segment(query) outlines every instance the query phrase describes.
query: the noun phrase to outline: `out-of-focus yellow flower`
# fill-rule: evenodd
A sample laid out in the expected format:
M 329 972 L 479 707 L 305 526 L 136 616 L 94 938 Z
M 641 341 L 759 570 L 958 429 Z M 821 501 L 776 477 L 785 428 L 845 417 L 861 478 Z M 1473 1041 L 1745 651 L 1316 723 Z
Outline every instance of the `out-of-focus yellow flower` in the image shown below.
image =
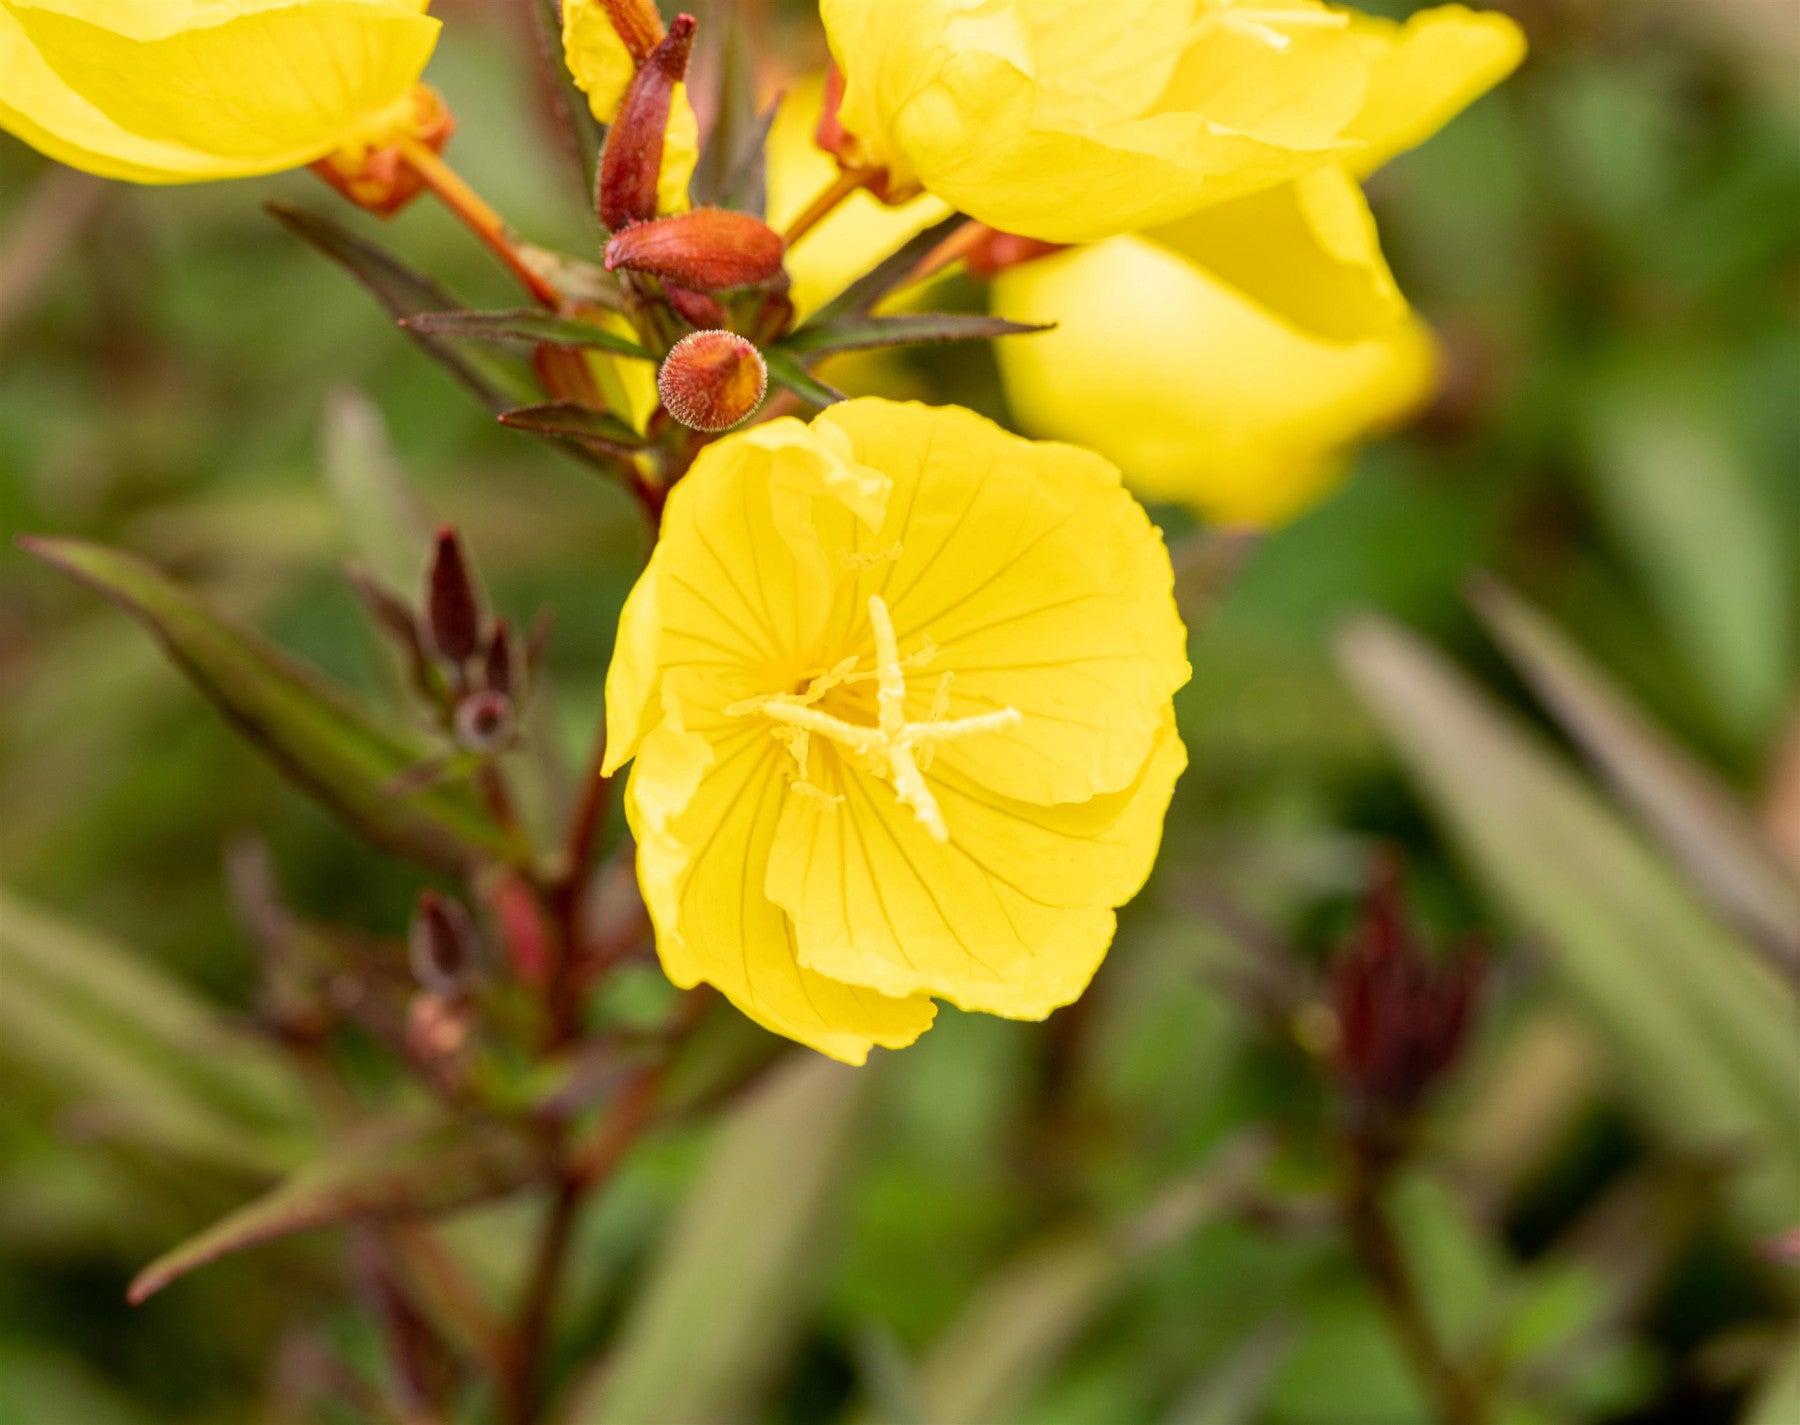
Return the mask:
M 425 14 L 426 0 L 164 0 L 0 0 L 0 124 L 51 157 L 99 175 L 145 183 L 176 183 L 256 175 L 301 166 L 336 152 L 376 146 L 413 122 L 412 91 L 434 48 L 440 25 Z
M 1358 16 L 1350 29 L 1369 49 L 1372 78 L 1369 97 L 1345 131 L 1363 143 L 1354 160 L 1189 215 L 1168 225 L 1021 265 L 996 278 L 992 308 L 1013 320 L 1058 323 L 1054 331 L 998 345 L 1007 392 L 1022 426 L 1033 433 L 1088 444 L 1122 466 L 1130 483 L 1146 497 L 1184 502 L 1215 520 L 1264 526 L 1290 518 L 1330 491 L 1354 443 L 1409 416 L 1428 398 L 1435 378 L 1434 344 L 1394 284 L 1355 176 L 1431 133 L 1511 71 L 1523 55 L 1523 40 L 1510 20 L 1452 6 L 1423 13 L 1404 25 Z
M 932 195 L 922 193 L 899 205 L 885 205 L 865 191 L 851 193 L 788 250 L 787 268 L 793 283 L 789 292 L 800 321 L 921 231 L 951 215 L 950 206 Z M 770 225 L 784 230 L 837 175 L 837 163 L 817 146 L 813 136 L 824 102 L 824 79 L 820 74 L 793 85 L 783 100 L 770 131 L 767 149 L 767 212 Z
M 1055 242 L 1091 241 L 1170 220 L 1203 205 L 1257 190 L 1352 156 L 1366 141 L 1351 130 L 1369 95 L 1373 54 L 1348 15 L 1312 0 L 861 0 L 821 0 L 821 16 L 846 85 L 839 120 L 854 142 L 849 161 L 886 171 L 890 191 L 923 188 L 995 228 Z
M 599 0 L 563 0 L 563 54 L 572 77 L 588 98 L 590 109 L 601 123 L 612 124 L 622 99 L 638 67 L 639 59 L 618 31 L 608 10 Z M 688 189 L 699 155 L 698 122 L 688 98 L 685 82 L 674 86 L 658 179 L 658 213 L 673 214 L 689 210 Z
M 1189 675 L 1167 556 L 1157 531 L 1105 461 L 1075 447 L 1027 442 L 966 411 L 865 399 L 833 406 L 810 423 L 779 419 L 711 445 L 670 496 L 659 545 L 624 610 L 607 686 L 609 773 L 636 756 L 625 801 L 663 966 L 678 985 L 711 982 L 761 1024 L 840 1059 L 861 1063 L 872 1045 L 907 1045 L 931 1024 L 934 995 L 973 1010 L 1035 1019 L 1080 995 L 1112 939 L 1115 907 L 1137 892 L 1153 863 L 1165 808 L 1186 756 L 1174 729 L 1170 695 Z

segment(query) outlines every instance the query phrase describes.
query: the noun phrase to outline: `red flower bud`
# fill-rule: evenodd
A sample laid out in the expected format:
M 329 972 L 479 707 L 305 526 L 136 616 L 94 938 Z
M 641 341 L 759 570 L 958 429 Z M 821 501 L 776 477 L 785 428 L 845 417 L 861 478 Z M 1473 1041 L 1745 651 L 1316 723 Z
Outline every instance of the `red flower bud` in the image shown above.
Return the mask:
M 608 135 L 601 162 L 597 193 L 599 219 L 609 230 L 618 231 L 629 224 L 654 218 L 657 211 L 657 189 L 674 87 L 684 80 L 695 27 L 692 15 L 679 15 L 629 85 Z
M 623 269 L 651 274 L 691 289 L 718 290 L 767 281 L 782 271 L 783 245 L 779 235 L 752 215 L 714 208 L 699 208 L 684 214 L 638 223 L 615 234 L 604 247 L 606 270 Z
M 408 939 L 409 966 L 418 985 L 436 995 L 453 995 L 461 991 L 473 973 L 477 955 L 477 935 L 471 918 L 460 902 L 427 889 L 419 898 Z
M 439 530 L 434 556 L 427 576 L 426 605 L 427 627 L 434 649 L 449 663 L 461 664 L 475 654 L 481 643 L 481 619 L 479 601 L 469 567 L 456 532 L 450 525 Z
M 669 304 L 691 326 L 697 329 L 719 328 L 725 326 L 729 316 L 722 304 L 711 295 L 674 284 L 664 282 L 664 295 Z
M 484 660 L 484 683 L 489 691 L 509 698 L 513 695 L 515 683 L 513 645 L 510 626 L 505 618 L 496 618 Z
M 767 368 L 756 346 L 745 338 L 723 329 L 694 332 L 678 341 L 666 357 L 658 375 L 658 389 L 664 406 L 676 421 L 692 429 L 710 432 L 726 430 L 746 418 L 759 407 L 767 388 Z

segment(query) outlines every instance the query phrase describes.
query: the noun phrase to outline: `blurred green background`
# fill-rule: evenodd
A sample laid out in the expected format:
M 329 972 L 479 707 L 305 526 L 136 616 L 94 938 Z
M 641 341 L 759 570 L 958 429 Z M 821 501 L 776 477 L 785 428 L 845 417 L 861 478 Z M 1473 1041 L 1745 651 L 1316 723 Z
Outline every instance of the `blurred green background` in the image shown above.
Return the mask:
M 1800 1075 L 1792 992 L 1750 968 L 1747 941 L 1568 752 L 1465 600 L 1476 570 L 1518 589 L 1665 730 L 1800 856 L 1800 777 L 1781 758 L 1800 726 L 1800 7 L 1791 0 L 1514 0 L 1534 49 L 1522 73 L 1372 185 L 1392 265 L 1451 353 L 1444 393 L 1414 429 L 1365 452 L 1341 493 L 1262 544 L 1218 598 L 1188 575 L 1194 679 L 1177 701 L 1190 756 L 1158 868 L 1088 996 L 1041 1027 L 956 1014 L 831 1097 L 828 1113 L 660 1134 L 633 1161 L 584 1228 L 557 1366 L 571 1379 L 618 1332 L 686 1342 L 673 1365 L 641 1351 L 643 1401 L 684 1400 L 673 1419 L 1013 1421 L 1053 1425 L 1398 1425 L 1431 1418 L 1352 1256 L 1320 1207 L 1333 1173 L 1330 1099 L 1292 1011 L 1350 922 L 1372 845 L 1404 846 L 1419 914 L 1439 942 L 1482 929 L 1499 948 L 1476 1043 L 1439 1100 L 1397 1213 L 1440 1330 L 1490 1365 L 1506 1421 L 1800 1422 L 1798 1278 L 1756 1243 L 1800 1217 L 1782 1165 L 1800 1162 Z M 358 542 L 324 471 L 362 392 L 431 515 L 460 524 L 502 610 L 555 607 L 553 722 L 571 760 L 582 755 L 640 539 L 635 508 L 589 471 L 490 421 L 336 271 L 260 211 L 269 195 L 344 215 L 309 176 L 153 192 L 74 180 L 0 135 L 0 529 L 75 534 L 139 551 L 352 685 L 380 688 L 382 661 L 335 566 Z M 257 962 L 220 870 L 226 844 L 252 829 L 268 839 L 285 894 L 305 914 L 398 933 L 422 879 L 365 851 L 234 737 L 128 621 L 8 546 L 0 555 L 0 937 L 89 936 L 238 1015 L 250 1005 Z M 309 1341 L 370 1356 L 330 1234 L 227 1261 L 132 1311 L 122 1291 L 135 1268 L 245 1195 L 243 1182 L 168 1163 L 93 1121 L 105 1047 L 25 1033 L 0 1015 L 0 1423 L 13 1425 L 271 1420 Z M 447 33 L 430 75 L 459 114 L 458 167 L 531 238 L 586 254 L 592 239 L 538 94 L 522 5 L 445 2 Z M 421 203 L 383 236 L 475 307 L 513 305 L 502 275 L 445 217 Z M 889 378 L 930 397 L 1000 411 L 990 355 L 930 353 Z M 801 7 L 748 6 L 775 85 L 823 53 Z M 532 1204 L 474 1213 L 457 1229 L 503 1283 Z M 1339 630 L 1368 610 L 1406 624 L 1486 688 L 1448 681 L 1436 654 L 1369 624 L 1341 655 Z M 769 1246 L 764 1272 L 709 1247 L 720 1216 Z M 1492 720 L 1496 700 L 1536 725 L 1531 742 Z

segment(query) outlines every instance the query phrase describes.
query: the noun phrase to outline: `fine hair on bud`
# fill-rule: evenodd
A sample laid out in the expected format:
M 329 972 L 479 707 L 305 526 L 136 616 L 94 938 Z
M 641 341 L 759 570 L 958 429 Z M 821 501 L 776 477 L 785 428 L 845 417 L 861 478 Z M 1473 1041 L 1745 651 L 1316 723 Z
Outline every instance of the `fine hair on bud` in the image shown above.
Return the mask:
M 759 351 L 750 340 L 727 330 L 714 329 L 691 333 L 672 346 L 658 373 L 658 392 L 672 419 L 689 428 L 705 432 L 720 432 L 738 424 L 759 408 L 767 389 L 767 367 Z
M 635 224 L 615 234 L 604 247 L 605 268 L 643 272 L 696 291 L 712 291 L 765 282 L 782 272 L 784 248 L 780 236 L 755 216 L 714 208 L 698 208 L 686 213 Z

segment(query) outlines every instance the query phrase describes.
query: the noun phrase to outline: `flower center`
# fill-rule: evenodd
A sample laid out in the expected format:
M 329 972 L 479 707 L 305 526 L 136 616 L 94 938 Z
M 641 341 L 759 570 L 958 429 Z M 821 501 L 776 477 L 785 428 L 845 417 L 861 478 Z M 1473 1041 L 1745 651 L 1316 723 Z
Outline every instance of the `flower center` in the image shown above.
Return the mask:
M 979 734 L 1008 730 L 1022 722 L 1016 707 L 959 719 L 945 719 L 953 673 L 945 673 L 939 681 L 929 713 L 923 722 L 905 719 L 906 671 L 929 662 L 937 652 L 927 636 L 919 652 L 902 659 L 888 606 L 878 594 L 869 598 L 869 615 L 875 643 L 875 668 L 858 672 L 859 656 L 848 657 L 814 678 L 801 691 L 760 696 L 726 707 L 727 716 L 761 715 L 776 724 L 772 731 L 795 759 L 798 770 L 792 790 L 833 805 L 841 800 L 806 782 L 810 737 L 817 735 L 839 745 L 870 772 L 889 781 L 898 800 L 908 808 L 936 841 L 949 839 L 941 810 L 923 775 L 939 744 Z M 857 724 L 824 712 L 816 704 L 833 688 L 873 680 L 877 683 L 877 724 Z

